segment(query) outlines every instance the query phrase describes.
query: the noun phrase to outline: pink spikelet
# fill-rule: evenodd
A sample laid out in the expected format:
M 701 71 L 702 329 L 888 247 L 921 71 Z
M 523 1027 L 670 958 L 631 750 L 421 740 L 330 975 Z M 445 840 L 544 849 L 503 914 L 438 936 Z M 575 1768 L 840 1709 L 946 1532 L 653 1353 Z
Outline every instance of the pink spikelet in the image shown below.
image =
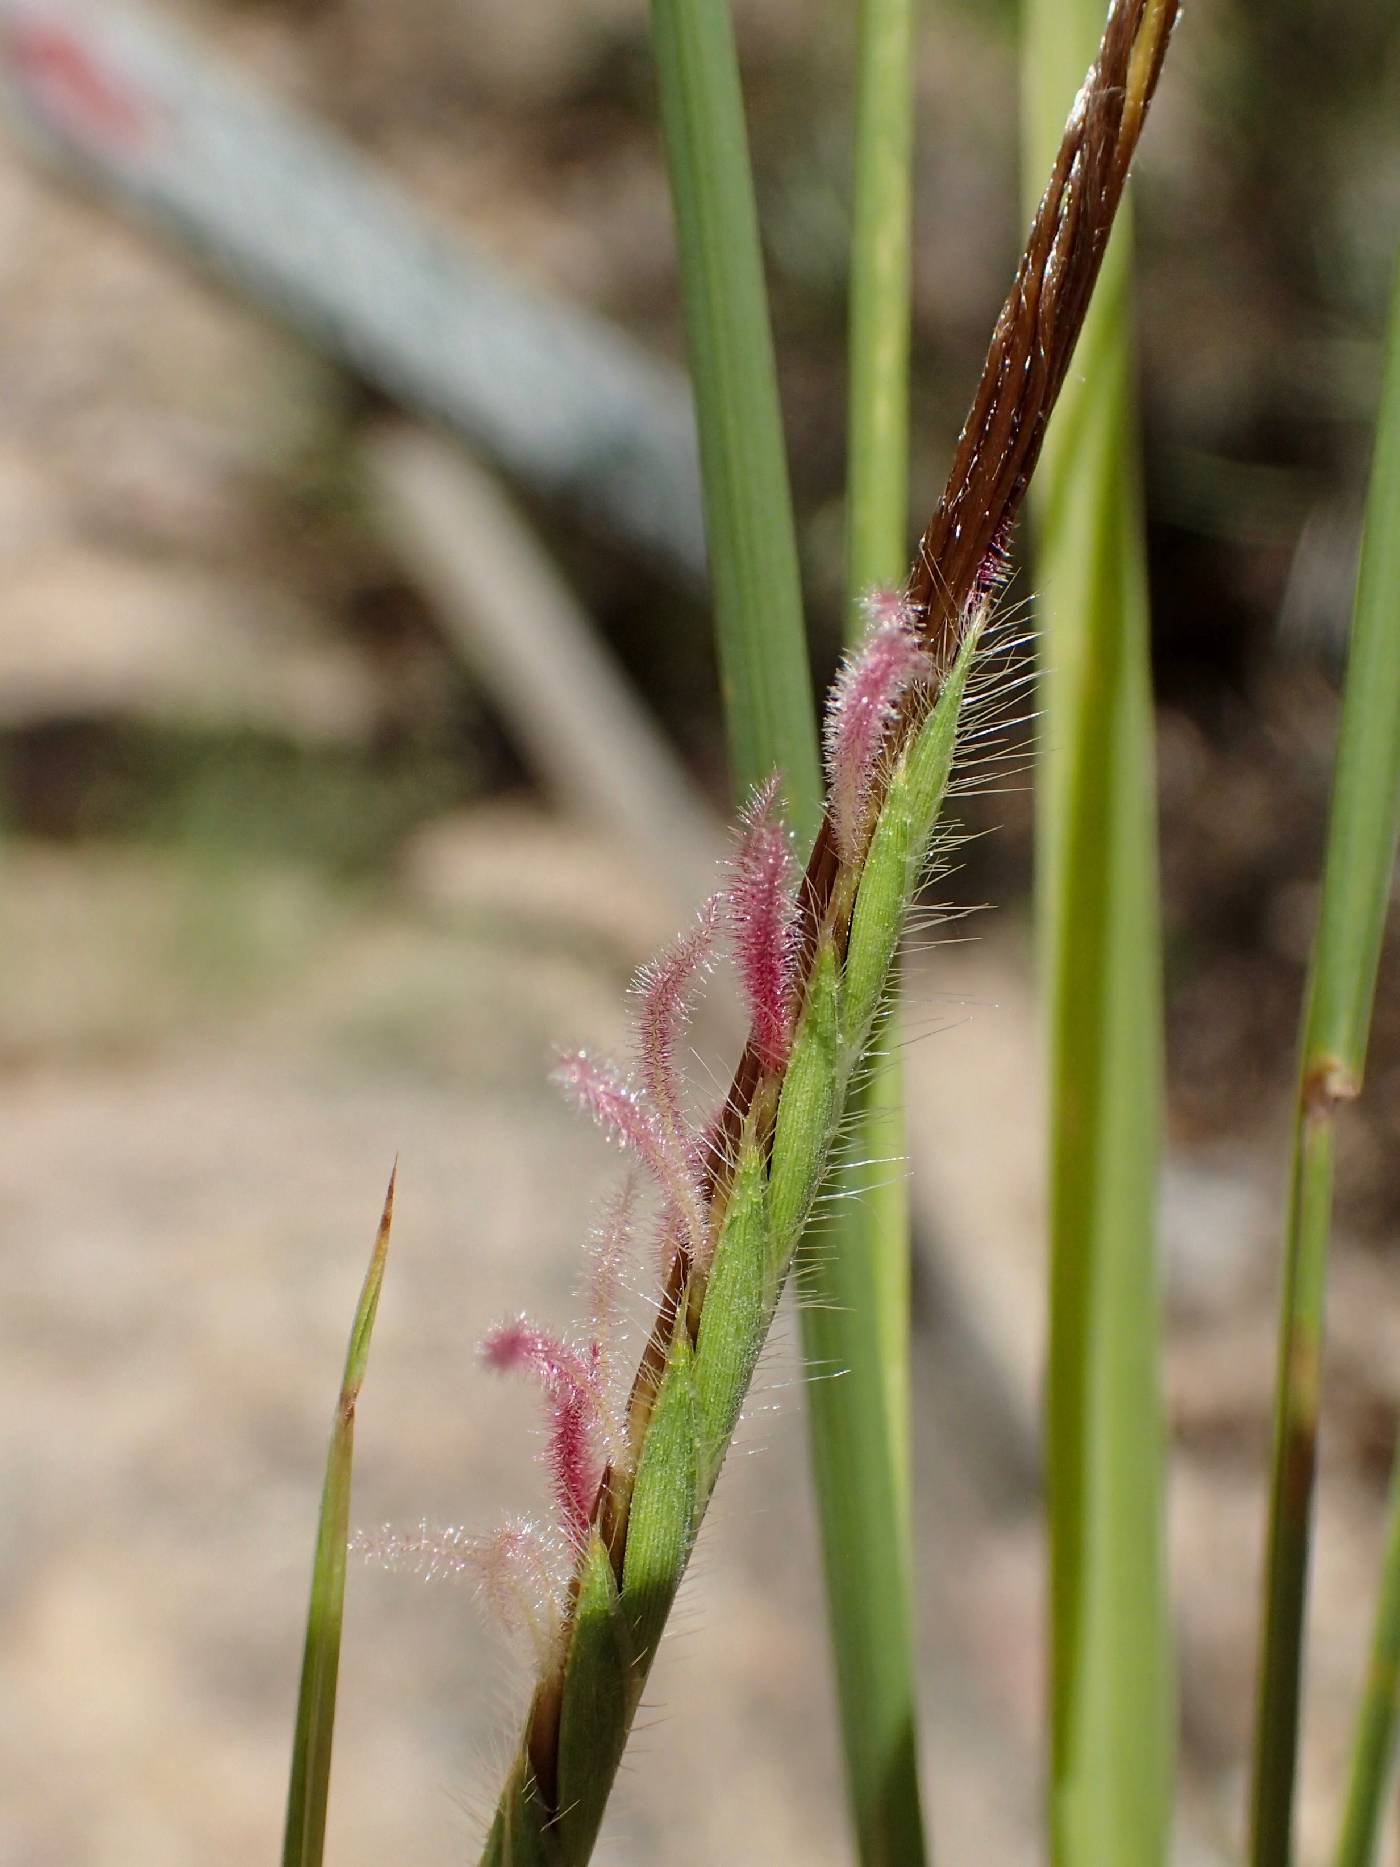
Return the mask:
M 637 1054 L 641 1080 L 674 1147 L 687 1159 L 694 1174 L 701 1171 L 702 1153 L 699 1138 L 685 1115 L 675 1063 L 675 1048 L 687 1029 L 697 988 L 712 967 L 721 907 L 720 897 L 713 897 L 703 907 L 694 925 L 635 976 L 631 990 L 640 1002 L 637 1020 Z
M 786 827 L 777 811 L 779 781 L 776 776 L 756 792 L 742 816 L 738 845 L 731 859 L 727 902 L 735 956 L 748 1004 L 752 1039 L 765 1068 L 778 1072 L 785 1066 L 792 1041 L 793 999 L 797 954 L 796 865 Z
M 585 1537 L 604 1462 L 599 1442 L 607 1436 L 607 1410 L 599 1376 L 600 1355 L 596 1343 L 584 1354 L 521 1317 L 491 1330 L 480 1347 L 483 1363 L 497 1371 L 522 1370 L 539 1380 L 551 1411 L 548 1456 L 560 1522 L 572 1542 Z
M 623 1076 L 616 1066 L 581 1051 L 565 1054 L 553 1074 L 553 1081 L 621 1147 L 633 1151 L 656 1180 L 666 1201 L 681 1213 L 687 1245 L 696 1261 L 704 1261 L 708 1250 L 707 1204 L 697 1165 L 664 1124 L 648 1097 Z
M 887 591 L 876 591 L 864 600 L 869 626 L 863 642 L 845 661 L 832 688 L 823 735 L 834 827 L 841 856 L 848 861 L 859 861 L 867 828 L 874 779 L 888 730 L 908 689 L 931 672 L 930 658 L 920 642 L 903 596 Z

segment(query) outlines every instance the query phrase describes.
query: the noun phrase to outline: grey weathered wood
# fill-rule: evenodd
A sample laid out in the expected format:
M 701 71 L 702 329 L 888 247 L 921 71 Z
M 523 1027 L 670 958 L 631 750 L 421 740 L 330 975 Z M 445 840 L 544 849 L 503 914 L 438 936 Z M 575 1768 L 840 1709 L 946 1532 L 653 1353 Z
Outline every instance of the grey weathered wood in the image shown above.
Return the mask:
M 673 885 L 679 909 L 688 912 L 715 886 L 724 837 L 671 750 L 599 640 L 591 621 L 492 477 L 455 447 L 423 430 L 403 424 L 373 435 L 362 454 L 377 521 L 410 578 L 426 596 L 444 632 L 506 717 L 532 768 L 563 807 L 612 834 Z
M 685 378 L 603 321 L 510 281 L 497 265 L 436 225 L 348 145 L 227 71 L 216 57 L 135 6 L 110 0 L 0 0 L 0 109 L 35 151 L 176 238 L 231 282 L 280 313 L 395 399 L 455 427 L 492 461 L 551 499 L 574 504 L 594 525 L 626 538 L 692 582 L 704 576 L 704 544 L 693 420 Z

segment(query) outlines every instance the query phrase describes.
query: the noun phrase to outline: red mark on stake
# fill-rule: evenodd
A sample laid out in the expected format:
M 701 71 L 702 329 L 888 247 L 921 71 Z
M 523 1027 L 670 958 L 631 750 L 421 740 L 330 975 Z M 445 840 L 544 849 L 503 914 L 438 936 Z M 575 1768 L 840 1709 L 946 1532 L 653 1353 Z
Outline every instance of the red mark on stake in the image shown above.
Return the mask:
M 73 32 L 60 25 L 35 19 L 13 23 L 4 36 L 3 55 L 31 99 L 55 126 L 87 145 L 97 144 L 131 154 L 145 144 L 149 115 L 142 99 L 134 95 Z

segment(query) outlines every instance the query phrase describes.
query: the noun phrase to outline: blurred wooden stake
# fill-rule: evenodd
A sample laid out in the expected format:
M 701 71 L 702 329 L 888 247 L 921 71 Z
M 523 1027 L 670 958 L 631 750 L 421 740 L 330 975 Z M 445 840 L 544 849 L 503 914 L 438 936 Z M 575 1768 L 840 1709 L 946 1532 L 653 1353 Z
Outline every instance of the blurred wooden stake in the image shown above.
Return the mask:
M 379 524 L 410 579 L 430 603 L 448 640 L 506 717 L 529 763 L 561 807 L 613 835 L 672 886 L 688 912 L 715 887 L 715 864 L 724 851 L 722 833 L 667 744 L 600 643 L 595 628 L 497 482 L 455 445 L 406 423 L 379 430 L 364 446 L 364 464 Z

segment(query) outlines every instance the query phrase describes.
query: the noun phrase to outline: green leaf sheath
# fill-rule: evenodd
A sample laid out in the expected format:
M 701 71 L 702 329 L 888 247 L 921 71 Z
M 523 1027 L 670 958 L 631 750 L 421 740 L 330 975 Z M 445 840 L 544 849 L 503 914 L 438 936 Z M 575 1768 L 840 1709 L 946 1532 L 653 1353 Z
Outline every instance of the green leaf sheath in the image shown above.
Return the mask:
M 324 1478 L 294 1737 L 283 1851 L 283 1867 L 318 1867 L 323 1855 L 335 1715 L 345 1585 L 355 1412 L 365 1374 L 386 1264 L 393 1217 L 396 1171 L 390 1182 L 371 1258 L 353 1320 Z
M 539 1799 L 527 1762 L 520 1757 L 513 1768 L 505 1788 L 483 1852 L 481 1867 L 559 1867 L 561 1857 L 553 1832 L 546 1827 Z
M 592 1847 L 602 1819 L 612 1775 L 619 1763 L 627 1728 L 632 1686 L 634 1644 L 620 1603 L 611 1559 L 595 1528 L 583 1558 L 560 1712 L 557 1839 L 566 1858 L 583 1858 Z M 611 1733 L 614 1755 L 606 1748 Z
M 1251 1858 L 1257 1867 L 1287 1867 L 1290 1854 L 1323 1335 L 1325 1278 L 1331 1219 L 1334 1132 L 1339 1106 L 1360 1092 L 1400 818 L 1400 272 L 1392 298 L 1385 370 L 1364 528 L 1339 739 L 1321 902 L 1303 1019 L 1276 1382 L 1275 1426 L 1251 1808 Z M 1354 1802 L 1348 1820 L 1356 1832 L 1364 1825 Z M 1358 1743 L 1371 1743 L 1365 1724 Z
M 1128 325 L 1129 244 L 1119 222 L 1047 440 L 1032 498 L 1040 662 L 1037 888 L 1041 972 L 1048 1008 L 1050 1087 L 1050 1331 L 1046 1445 L 1050 1580 L 1050 1856 L 1056 1867 L 1159 1866 L 1167 1859 L 1174 1769 L 1174 1689 L 1163 1536 L 1165 1449 L 1160 1379 L 1161 1327 L 1155 1212 L 1160 1120 L 1161 980 L 1149 630 Z M 1063 99 L 1103 23 L 1100 0 L 1026 0 L 1023 48 L 1028 183 L 1037 188 L 1059 136 Z
M 771 1291 L 776 1296 L 826 1169 L 832 1137 L 841 1113 L 843 1098 L 839 971 L 833 943 L 827 939 L 819 950 L 808 999 L 785 1075 L 773 1143 L 769 1204 L 769 1270 Z
M 767 1192 L 766 1165 L 761 1151 L 749 1135 L 742 1146 L 705 1296 L 696 1352 L 696 1380 L 701 1436 L 702 1495 L 708 1496 L 736 1424 L 764 1335 L 769 1301 Z
M 652 0 L 652 24 L 664 139 L 672 193 L 689 356 L 696 406 L 713 604 L 733 785 L 740 800 L 777 770 L 782 773 L 792 823 L 805 850 L 820 822 L 822 791 L 789 482 L 732 21 L 725 0 Z
M 651 1418 L 638 1466 L 632 1499 L 623 1576 L 622 1600 L 638 1654 L 653 1654 L 687 1561 L 700 1514 L 699 1484 L 702 1444 L 692 1351 L 683 1326 L 673 1335 L 670 1359 Z

